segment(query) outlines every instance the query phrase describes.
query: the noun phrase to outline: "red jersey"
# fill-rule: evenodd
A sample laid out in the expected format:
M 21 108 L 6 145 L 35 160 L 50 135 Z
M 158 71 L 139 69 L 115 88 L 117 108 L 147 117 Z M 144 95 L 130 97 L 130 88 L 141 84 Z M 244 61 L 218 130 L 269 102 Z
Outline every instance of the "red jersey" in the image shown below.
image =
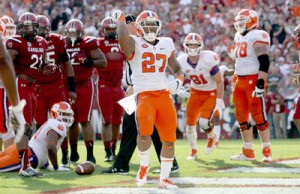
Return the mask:
M 46 39 L 48 45 L 47 50 L 47 61 L 52 64 L 55 64 L 57 67 L 56 71 L 52 74 L 51 75 L 41 74 L 38 75 L 37 78 L 36 82 L 39 83 L 48 83 L 55 82 L 62 79 L 62 65 L 59 59 L 60 56 L 64 54 L 66 47 L 66 42 L 62 35 L 56 34 L 50 34 L 48 39 Z
M 37 75 L 42 73 L 40 70 L 45 61 L 44 58 L 46 56 L 47 44 L 46 40 L 40 36 L 36 36 L 34 41 L 29 41 L 22 37 L 18 35 L 16 35 L 9 38 L 6 42 L 6 48 L 15 50 L 18 52 L 18 56 L 13 61 L 16 73 L 16 75 L 20 74 L 24 74 L 32 78 L 36 79 Z
M 82 53 L 86 55 L 87 58 L 91 58 L 91 51 L 99 48 L 99 42 L 96 38 L 92 37 L 84 37 L 83 40 L 78 43 L 76 43 L 72 48 L 72 44 L 69 44 L 67 41 L 67 45 L 66 50 L 70 58 L 72 66 L 74 71 L 75 77 L 76 82 L 78 82 L 90 79 L 93 73 L 93 71 L 94 67 L 87 67 L 75 62 L 74 60 L 74 56 L 78 53 Z
M 119 41 L 117 40 L 110 40 L 103 38 L 99 38 L 100 44 L 100 48 L 101 50 L 104 54 L 106 58 L 107 62 L 107 67 L 105 68 L 98 68 L 99 79 L 99 83 L 109 82 L 114 84 L 115 85 L 121 84 L 121 82 L 123 75 L 123 68 L 125 60 L 125 55 L 121 51 L 119 47 Z

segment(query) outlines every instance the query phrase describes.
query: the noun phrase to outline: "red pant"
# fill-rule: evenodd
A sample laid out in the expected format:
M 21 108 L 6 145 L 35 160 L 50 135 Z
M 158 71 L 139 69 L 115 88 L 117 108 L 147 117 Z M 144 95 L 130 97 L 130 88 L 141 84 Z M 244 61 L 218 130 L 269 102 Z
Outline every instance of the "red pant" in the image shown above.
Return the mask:
M 4 133 L 3 134 L 7 132 L 9 128 L 9 124 L 8 113 L 9 113 L 8 109 L 9 105 L 8 98 L 6 92 L 4 88 L 0 88 L 0 133 Z
M 117 102 L 121 99 L 125 97 L 125 94 L 123 90 L 120 85 L 116 86 L 112 86 L 105 84 L 98 83 L 98 95 L 99 103 L 104 123 L 107 124 L 112 124 L 117 126 L 121 124 L 122 119 L 124 111 L 123 109 Z
M 52 105 L 56 103 L 61 101 L 65 101 L 66 99 L 64 92 L 64 86 L 60 79 L 58 82 L 51 83 L 47 84 L 38 84 L 36 85 L 37 93 L 37 106 L 36 110 L 35 119 L 37 124 L 42 124 L 47 121 L 48 117 L 48 111 L 51 109 Z
M 35 115 L 37 102 L 36 93 L 36 88 L 35 83 L 28 81 L 25 80 L 21 78 L 17 78 L 17 85 L 20 99 L 25 99 L 26 101 L 26 105 L 23 112 L 26 122 L 26 124 L 31 125 Z
M 299 97 L 296 105 L 296 109 L 294 114 L 293 119 L 300 119 L 300 97 Z

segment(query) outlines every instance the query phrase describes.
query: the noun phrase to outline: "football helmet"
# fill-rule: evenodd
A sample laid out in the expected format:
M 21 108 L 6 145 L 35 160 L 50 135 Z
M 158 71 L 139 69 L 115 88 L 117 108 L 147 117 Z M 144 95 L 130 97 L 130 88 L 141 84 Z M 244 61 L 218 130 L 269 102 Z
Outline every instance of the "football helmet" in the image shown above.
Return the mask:
M 147 41 L 150 42 L 154 41 L 159 34 L 160 34 L 161 28 L 161 22 L 156 13 L 155 13 L 151 11 L 143 11 L 143 12 L 139 14 L 136 20 L 137 30 L 138 35 L 142 37 Z
M 246 9 L 242 9 L 235 18 L 234 26 L 237 32 L 238 32 L 241 34 L 251 29 L 256 28 L 259 26 L 259 18 L 257 12 L 253 11 L 255 10 Z
M 70 104 L 66 103 L 68 102 L 61 101 L 61 102 L 56 103 L 52 106 L 50 111 L 51 117 L 63 123 L 66 127 L 70 127 L 73 124 L 74 120 L 74 113 L 72 109 L 71 108 Z
M 203 40 L 201 36 L 199 34 L 195 33 L 189 33 L 184 40 L 183 47 L 184 45 L 185 53 L 188 54 L 190 56 L 195 56 L 199 55 L 204 46 Z
M 296 48 L 298 48 L 300 43 L 300 24 L 296 26 L 294 30 L 293 37 L 294 44 Z
M 46 16 L 42 15 L 38 15 L 37 17 L 38 29 L 38 35 L 43 37 L 47 39 L 48 38 L 51 31 L 50 21 L 49 20 Z
M 6 38 L 8 38 L 16 34 L 16 26 L 14 20 L 8 16 L 4 16 L 0 18 L 2 29 L 3 27 L 3 36 Z
M 108 17 L 104 18 L 101 22 L 100 27 L 101 34 L 106 38 L 110 40 L 115 40 L 117 35 L 116 28 L 117 30 L 117 23 L 111 18 L 113 17 Z
M 29 12 L 25 12 L 19 17 L 17 25 L 17 28 L 20 33 L 21 37 L 22 37 L 32 42 L 37 34 L 38 27 L 37 18 L 34 14 Z
M 81 41 L 84 34 L 83 24 L 80 20 L 76 19 L 72 19 L 66 24 L 65 29 L 65 33 L 67 37 L 67 41 L 72 44 L 73 47 L 76 43 L 77 43 Z

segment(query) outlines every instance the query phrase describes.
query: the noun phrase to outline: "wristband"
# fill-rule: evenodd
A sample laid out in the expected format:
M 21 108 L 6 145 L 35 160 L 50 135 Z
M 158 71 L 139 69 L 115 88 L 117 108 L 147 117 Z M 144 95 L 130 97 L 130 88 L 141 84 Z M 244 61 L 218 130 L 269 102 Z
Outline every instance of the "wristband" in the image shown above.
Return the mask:
M 84 66 L 89 67 L 93 66 L 94 62 L 94 60 L 89 58 L 87 58 L 84 62 L 83 64 Z
M 126 22 L 125 16 L 123 14 L 118 18 L 118 22 L 122 22 L 122 21 Z
M 69 84 L 69 89 L 71 92 L 75 92 L 76 94 L 76 84 L 74 76 L 69 76 L 68 78 L 67 76 L 68 86 Z
M 57 165 L 53 165 L 53 168 L 55 171 L 58 170 L 59 166 L 56 164 Z

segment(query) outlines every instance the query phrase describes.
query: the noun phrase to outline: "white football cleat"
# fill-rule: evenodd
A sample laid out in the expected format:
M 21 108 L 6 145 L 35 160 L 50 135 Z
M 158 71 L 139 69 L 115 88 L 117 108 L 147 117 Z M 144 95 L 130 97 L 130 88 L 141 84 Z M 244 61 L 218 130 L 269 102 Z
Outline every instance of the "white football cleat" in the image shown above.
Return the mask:
M 242 152 L 243 153 L 241 153 L 237 155 L 231 156 L 230 160 L 231 158 L 231 160 L 240 161 L 251 161 L 256 160 L 255 153 L 254 155 L 254 150 L 252 149 L 244 149 L 244 147 Z
M 147 181 L 147 177 L 149 169 L 149 166 L 140 166 L 138 173 L 136 177 L 137 186 L 143 186 Z
M 161 180 L 158 184 L 159 188 L 174 189 L 178 188 L 178 186 L 177 186 L 169 179 L 163 179 L 165 180 Z
M 208 155 L 209 154 L 216 148 L 215 144 L 217 136 L 215 133 L 213 138 L 208 138 L 207 141 L 207 145 L 205 153 Z
M 199 152 L 195 149 L 192 149 L 188 157 L 187 156 L 187 160 L 193 160 L 197 159 L 198 153 Z

